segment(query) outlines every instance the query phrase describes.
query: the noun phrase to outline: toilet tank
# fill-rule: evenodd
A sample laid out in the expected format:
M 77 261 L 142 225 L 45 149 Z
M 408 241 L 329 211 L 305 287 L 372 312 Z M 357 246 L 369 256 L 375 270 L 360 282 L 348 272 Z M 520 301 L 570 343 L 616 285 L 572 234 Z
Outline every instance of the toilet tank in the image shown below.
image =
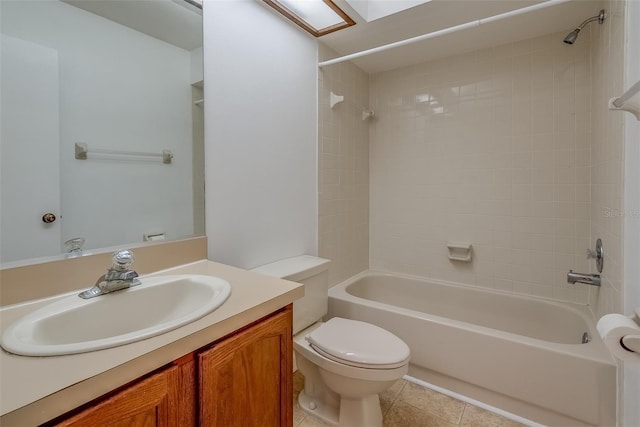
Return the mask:
M 304 284 L 305 295 L 294 302 L 293 313 L 293 333 L 295 334 L 321 319 L 328 312 L 328 271 L 330 260 L 308 255 L 303 255 L 278 261 L 258 267 L 251 271 Z

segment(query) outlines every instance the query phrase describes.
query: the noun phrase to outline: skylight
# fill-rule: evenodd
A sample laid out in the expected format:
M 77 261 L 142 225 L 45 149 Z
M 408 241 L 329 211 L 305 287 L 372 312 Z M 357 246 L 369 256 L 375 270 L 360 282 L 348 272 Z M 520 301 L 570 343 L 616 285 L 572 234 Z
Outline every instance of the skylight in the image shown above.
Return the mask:
M 267 4 L 310 33 L 317 37 L 354 25 L 356 23 L 334 3 L 330 0 L 262 0 Z

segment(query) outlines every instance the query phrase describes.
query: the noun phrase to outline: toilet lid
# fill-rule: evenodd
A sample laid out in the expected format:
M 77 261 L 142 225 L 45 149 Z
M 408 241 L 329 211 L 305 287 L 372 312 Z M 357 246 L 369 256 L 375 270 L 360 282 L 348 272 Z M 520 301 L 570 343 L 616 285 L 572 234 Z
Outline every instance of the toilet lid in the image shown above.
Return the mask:
M 409 347 L 400 339 L 388 331 L 377 326 L 364 322 L 336 317 L 334 317 L 310 333 L 306 338 L 314 350 L 332 360 L 351 366 L 380 369 L 390 369 L 402 366 L 407 363 L 410 355 Z

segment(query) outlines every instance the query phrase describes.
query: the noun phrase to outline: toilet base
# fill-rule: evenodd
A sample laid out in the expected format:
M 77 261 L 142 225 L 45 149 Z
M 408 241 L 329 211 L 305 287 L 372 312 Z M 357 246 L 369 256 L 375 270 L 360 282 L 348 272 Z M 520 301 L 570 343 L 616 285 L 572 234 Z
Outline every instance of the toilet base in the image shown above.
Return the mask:
M 378 395 L 374 394 L 355 399 L 342 398 L 340 404 L 339 427 L 382 427 L 383 423 L 383 419 Z
M 298 402 L 302 410 L 320 419 L 327 424 L 340 427 L 382 427 L 383 421 L 379 400 L 378 394 L 371 395 L 358 399 L 351 399 L 343 398 L 340 400 L 339 413 L 336 407 L 324 404 L 321 400 L 315 399 L 309 396 L 302 390 L 299 395 Z
M 298 400 L 299 406 L 303 411 L 320 419 L 327 424 L 334 426 L 338 426 L 338 421 L 339 417 L 338 408 L 326 404 L 321 400 L 308 396 L 303 390 L 299 393 Z

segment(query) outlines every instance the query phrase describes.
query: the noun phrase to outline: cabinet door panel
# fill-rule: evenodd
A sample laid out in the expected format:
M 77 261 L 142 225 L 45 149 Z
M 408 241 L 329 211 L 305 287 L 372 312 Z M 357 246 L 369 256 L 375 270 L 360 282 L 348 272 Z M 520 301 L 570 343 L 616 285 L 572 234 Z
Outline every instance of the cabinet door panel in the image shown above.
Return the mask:
M 157 420 L 156 408 L 150 408 L 146 410 L 146 411 L 124 419 L 109 425 L 109 427 L 154 427 L 158 425 Z
M 279 427 L 292 425 L 292 347 L 291 310 L 289 306 L 286 310 L 227 339 L 198 355 L 200 371 L 200 425 L 204 427 Z
M 95 427 L 99 426 L 120 427 L 172 427 L 178 425 L 179 408 L 175 405 L 178 395 L 179 373 L 181 369 L 177 366 L 173 366 L 161 372 L 155 374 L 125 389 L 97 404 L 56 425 L 67 427 Z

